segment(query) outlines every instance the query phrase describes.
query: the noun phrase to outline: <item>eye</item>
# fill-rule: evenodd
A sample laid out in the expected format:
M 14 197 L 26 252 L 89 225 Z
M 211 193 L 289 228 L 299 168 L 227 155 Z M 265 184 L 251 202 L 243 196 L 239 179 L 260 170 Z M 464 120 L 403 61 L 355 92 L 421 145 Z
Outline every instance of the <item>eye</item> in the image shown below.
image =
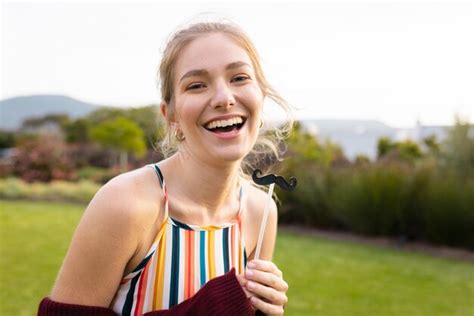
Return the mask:
M 186 90 L 195 90 L 200 89 L 205 87 L 206 86 L 202 83 L 193 83 L 189 85 L 186 88 Z
M 231 81 L 234 82 L 242 82 L 250 79 L 250 77 L 246 75 L 239 74 L 239 75 L 233 77 Z

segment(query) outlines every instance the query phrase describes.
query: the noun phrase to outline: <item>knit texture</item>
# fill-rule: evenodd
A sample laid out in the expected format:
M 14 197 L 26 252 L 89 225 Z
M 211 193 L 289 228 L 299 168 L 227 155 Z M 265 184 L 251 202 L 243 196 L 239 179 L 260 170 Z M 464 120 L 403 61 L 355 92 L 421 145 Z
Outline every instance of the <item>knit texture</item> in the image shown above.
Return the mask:
M 244 316 L 254 315 L 254 312 L 235 274 L 235 269 L 231 269 L 228 273 L 211 280 L 191 298 L 167 310 L 154 311 L 143 314 L 146 316 L 175 316 L 194 315 L 198 316 L 213 315 Z M 40 304 L 37 316 L 109 316 L 116 315 L 111 309 L 103 307 L 88 306 L 55 302 L 48 298 L 44 298 Z
M 39 306 L 38 312 L 37 316 L 82 316 L 117 316 L 111 309 L 104 307 L 90 306 L 73 304 L 69 304 L 56 302 L 46 297 L 41 302 Z

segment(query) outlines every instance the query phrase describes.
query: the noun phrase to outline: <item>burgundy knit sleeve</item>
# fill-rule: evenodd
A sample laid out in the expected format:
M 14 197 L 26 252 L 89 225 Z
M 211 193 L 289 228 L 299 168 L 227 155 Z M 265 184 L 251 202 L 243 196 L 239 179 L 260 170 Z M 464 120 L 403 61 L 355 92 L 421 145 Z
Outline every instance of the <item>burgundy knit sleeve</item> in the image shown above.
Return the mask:
M 208 282 L 191 298 L 167 310 L 154 311 L 143 314 L 146 316 L 170 316 L 193 315 L 199 316 L 212 315 L 245 316 L 254 315 L 254 312 L 235 274 L 235 270 L 233 269 L 227 273 Z M 44 298 L 39 305 L 38 316 L 114 316 L 116 315 L 110 308 L 70 304 L 55 302 L 48 298 Z
M 242 316 L 254 315 L 254 312 L 235 274 L 235 269 L 231 270 L 222 276 L 213 279 L 209 281 L 191 298 L 167 310 L 155 311 L 144 314 L 144 316 L 169 316 L 194 315 L 198 316 L 215 315 Z
M 37 315 L 40 316 L 117 316 L 110 308 L 103 307 L 91 306 L 72 304 L 62 303 L 54 301 L 46 297 L 41 302 L 39 306 Z

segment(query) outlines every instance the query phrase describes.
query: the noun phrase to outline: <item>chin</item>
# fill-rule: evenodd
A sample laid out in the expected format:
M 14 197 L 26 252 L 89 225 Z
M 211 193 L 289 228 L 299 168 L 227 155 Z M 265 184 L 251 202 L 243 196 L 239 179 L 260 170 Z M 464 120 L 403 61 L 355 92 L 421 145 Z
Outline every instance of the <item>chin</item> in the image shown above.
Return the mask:
M 215 150 L 211 153 L 210 153 L 213 160 L 221 161 L 225 163 L 240 162 L 249 152 L 249 150 L 237 149 L 224 148 L 220 148 L 216 150 Z

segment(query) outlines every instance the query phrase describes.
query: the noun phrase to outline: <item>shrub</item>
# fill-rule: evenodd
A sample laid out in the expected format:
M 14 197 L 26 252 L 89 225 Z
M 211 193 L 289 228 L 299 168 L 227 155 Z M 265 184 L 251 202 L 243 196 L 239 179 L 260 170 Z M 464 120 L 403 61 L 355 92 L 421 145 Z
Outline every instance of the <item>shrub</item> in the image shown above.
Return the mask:
M 76 176 L 78 180 L 88 180 L 96 183 L 100 183 L 104 184 L 114 177 L 118 175 L 120 170 L 116 169 L 111 169 L 92 167 L 83 167 L 77 171 Z
M 38 181 L 50 181 L 54 179 L 60 179 L 65 180 L 73 178 L 73 165 L 66 155 L 66 147 L 64 143 L 60 138 L 41 136 L 33 138 L 27 139 L 18 145 L 16 153 L 13 159 L 13 174 L 20 177 L 24 180 L 29 182 Z
M 32 183 L 28 183 L 17 178 L 9 178 L 5 179 L 0 179 L 0 198 L 9 199 L 25 199 L 36 200 L 59 201 L 87 203 L 91 200 L 99 188 L 100 185 L 90 181 L 83 180 L 76 183 L 63 181 L 53 181 L 49 183 L 44 183 L 38 182 Z
M 466 182 L 460 181 L 457 177 L 450 175 L 446 175 L 442 178 L 437 178 L 429 183 L 420 200 L 421 211 L 425 229 L 424 239 L 431 242 L 445 244 L 453 246 L 461 246 L 474 249 L 474 179 Z
M 333 211 L 342 223 L 347 227 L 354 231 L 367 234 L 386 235 L 396 235 L 400 234 L 402 223 L 403 211 L 408 203 L 407 180 L 404 174 L 403 167 L 398 165 L 388 168 L 382 167 L 355 169 L 350 174 L 348 171 L 344 177 L 340 177 L 338 182 L 335 186 L 331 198 L 331 203 L 333 207 Z

